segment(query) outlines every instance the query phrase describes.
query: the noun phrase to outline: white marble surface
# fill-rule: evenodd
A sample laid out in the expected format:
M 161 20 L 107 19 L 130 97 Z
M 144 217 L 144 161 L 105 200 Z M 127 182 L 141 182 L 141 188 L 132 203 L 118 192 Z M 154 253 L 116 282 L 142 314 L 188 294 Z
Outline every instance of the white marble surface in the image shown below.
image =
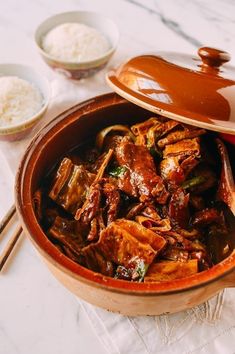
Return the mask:
M 229 51 L 233 57 L 231 62 L 235 63 L 235 0 L 140 0 L 44 0 L 0 0 L 0 62 L 18 62 L 32 65 L 51 80 L 55 80 L 56 76 L 42 61 L 37 52 L 33 40 L 33 33 L 38 24 L 47 17 L 58 12 L 74 10 L 89 10 L 98 11 L 112 18 L 118 24 L 121 35 L 118 50 L 109 65 L 110 68 L 128 57 L 144 52 L 162 50 L 172 50 L 192 53 L 196 51 L 198 46 L 207 45 L 218 47 Z M 59 284 L 48 271 L 35 252 L 29 241 L 23 238 L 19 244 L 11 260 L 5 270 L 0 276 L 0 354 L 52 354 L 56 353 L 79 354 L 87 353 L 106 354 L 105 350 L 99 342 L 84 313 L 81 309 L 75 297 Z M 13 187 L 14 179 L 4 157 L 0 151 L 0 219 L 13 201 Z M 109 90 L 104 83 L 102 71 L 98 79 L 92 78 L 75 85 L 82 90 L 78 95 L 78 101 L 86 98 L 88 93 L 84 94 L 83 87 L 89 88 L 90 96 Z M 9 235 L 5 235 L 4 239 L 0 239 L 0 250 L 4 245 Z M 102 85 L 94 85 L 101 81 Z

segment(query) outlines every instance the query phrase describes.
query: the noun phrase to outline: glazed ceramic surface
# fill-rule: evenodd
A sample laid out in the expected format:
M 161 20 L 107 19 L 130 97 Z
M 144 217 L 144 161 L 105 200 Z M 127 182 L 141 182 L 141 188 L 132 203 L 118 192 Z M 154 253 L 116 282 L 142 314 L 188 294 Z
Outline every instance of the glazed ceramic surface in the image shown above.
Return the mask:
M 151 116 L 151 112 L 142 109 L 128 102 L 115 94 L 107 94 L 87 101 L 69 110 L 47 125 L 35 138 L 27 150 L 18 172 L 16 183 L 16 199 L 17 207 L 24 229 L 53 273 L 64 285 L 81 298 L 96 305 L 112 311 L 133 315 L 161 314 L 167 312 L 176 312 L 196 305 L 208 299 L 221 289 L 227 286 L 235 285 L 235 251 L 227 259 L 208 270 L 187 278 L 163 283 L 140 283 L 123 281 L 104 276 L 89 270 L 74 262 L 61 253 L 48 239 L 42 230 L 36 219 L 33 208 L 32 195 L 39 186 L 42 178 L 64 153 L 81 144 L 104 127 L 111 124 L 132 124 L 137 121 L 143 120 Z
M 33 127 L 42 117 L 47 110 L 50 99 L 50 86 L 48 80 L 39 74 L 37 71 L 30 67 L 24 65 L 16 64 L 0 64 L 0 76 L 16 76 L 22 79 L 26 80 L 34 85 L 38 88 L 43 97 L 43 101 L 41 109 L 33 116 L 26 120 L 12 126 L 0 127 L 0 140 L 4 140 L 9 141 L 19 140 L 27 135 Z
M 41 55 L 45 62 L 52 68 L 66 77 L 76 80 L 90 76 L 94 74 L 105 66 L 113 54 L 117 46 L 119 35 L 117 27 L 111 20 L 97 13 L 84 11 L 72 11 L 74 12 L 69 12 L 58 14 L 47 19 L 37 28 L 35 35 L 35 40 Z M 77 62 L 73 62 L 63 61 L 53 57 L 47 53 L 42 48 L 42 39 L 50 30 L 59 25 L 68 22 L 77 22 L 93 27 L 101 32 L 107 39 L 110 45 L 110 49 L 101 56 L 89 61 Z
M 235 134 L 235 67 L 226 64 L 230 59 L 230 55 L 222 50 L 207 47 L 203 47 L 198 50 L 198 56 L 192 56 L 184 54 L 165 52 L 134 57 L 116 69 L 107 74 L 107 80 L 110 86 L 120 95 L 138 105 L 151 111 L 176 120 L 211 130 Z

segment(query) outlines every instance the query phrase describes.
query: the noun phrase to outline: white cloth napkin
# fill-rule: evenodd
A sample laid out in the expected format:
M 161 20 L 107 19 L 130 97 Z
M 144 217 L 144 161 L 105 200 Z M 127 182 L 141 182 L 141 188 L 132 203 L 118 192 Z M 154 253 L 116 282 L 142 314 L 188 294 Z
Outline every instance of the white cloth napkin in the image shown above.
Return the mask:
M 128 317 L 108 312 L 102 309 L 97 308 L 83 301 L 79 300 L 90 321 L 98 337 L 109 354 L 154 354 L 158 353 L 163 354 L 209 353 L 235 354 L 235 289 L 227 289 L 209 301 L 192 309 L 172 315 L 153 316 L 143 317 Z M 26 147 L 33 136 L 40 127 L 68 108 L 75 104 L 98 94 L 109 91 L 104 81 L 103 74 L 101 73 L 90 79 L 77 83 L 61 78 L 56 79 L 51 83 L 52 91 L 52 98 L 50 106 L 40 126 L 37 126 L 28 138 L 22 141 L 10 143 L 4 142 L 0 142 L 0 148 L 6 158 L 13 173 L 15 174 L 21 157 L 24 152 Z

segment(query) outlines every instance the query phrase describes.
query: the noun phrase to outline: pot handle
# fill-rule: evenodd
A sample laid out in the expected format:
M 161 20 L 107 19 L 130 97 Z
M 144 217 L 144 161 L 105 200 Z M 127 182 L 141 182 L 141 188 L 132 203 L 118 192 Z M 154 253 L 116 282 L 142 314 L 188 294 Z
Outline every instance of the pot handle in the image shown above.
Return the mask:
M 217 69 L 222 65 L 227 62 L 230 61 L 231 57 L 230 57 L 229 53 L 226 52 L 221 50 L 209 47 L 200 47 L 198 51 L 198 55 L 201 57 L 203 69 L 207 68 L 210 69 Z

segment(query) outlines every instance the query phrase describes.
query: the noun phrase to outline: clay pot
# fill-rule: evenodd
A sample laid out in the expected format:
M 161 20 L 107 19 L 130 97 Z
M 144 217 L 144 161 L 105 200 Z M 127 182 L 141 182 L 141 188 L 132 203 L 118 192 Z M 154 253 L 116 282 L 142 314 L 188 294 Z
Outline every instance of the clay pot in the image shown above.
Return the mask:
M 136 283 L 110 278 L 89 270 L 74 262 L 59 251 L 49 240 L 38 223 L 34 213 L 32 197 L 34 193 L 40 185 L 42 180 L 46 173 L 66 152 L 86 141 L 88 137 L 96 134 L 101 128 L 113 124 L 129 124 L 149 118 L 153 113 L 138 107 L 113 93 L 97 97 L 76 106 L 59 116 L 42 129 L 29 146 L 20 165 L 16 180 L 16 204 L 23 228 L 49 268 L 56 278 L 73 293 L 84 300 L 102 308 L 127 315 L 158 315 L 166 313 L 173 313 L 193 307 L 209 299 L 222 289 L 226 287 L 235 286 L 235 252 L 221 262 L 210 269 L 184 279 L 161 283 Z

